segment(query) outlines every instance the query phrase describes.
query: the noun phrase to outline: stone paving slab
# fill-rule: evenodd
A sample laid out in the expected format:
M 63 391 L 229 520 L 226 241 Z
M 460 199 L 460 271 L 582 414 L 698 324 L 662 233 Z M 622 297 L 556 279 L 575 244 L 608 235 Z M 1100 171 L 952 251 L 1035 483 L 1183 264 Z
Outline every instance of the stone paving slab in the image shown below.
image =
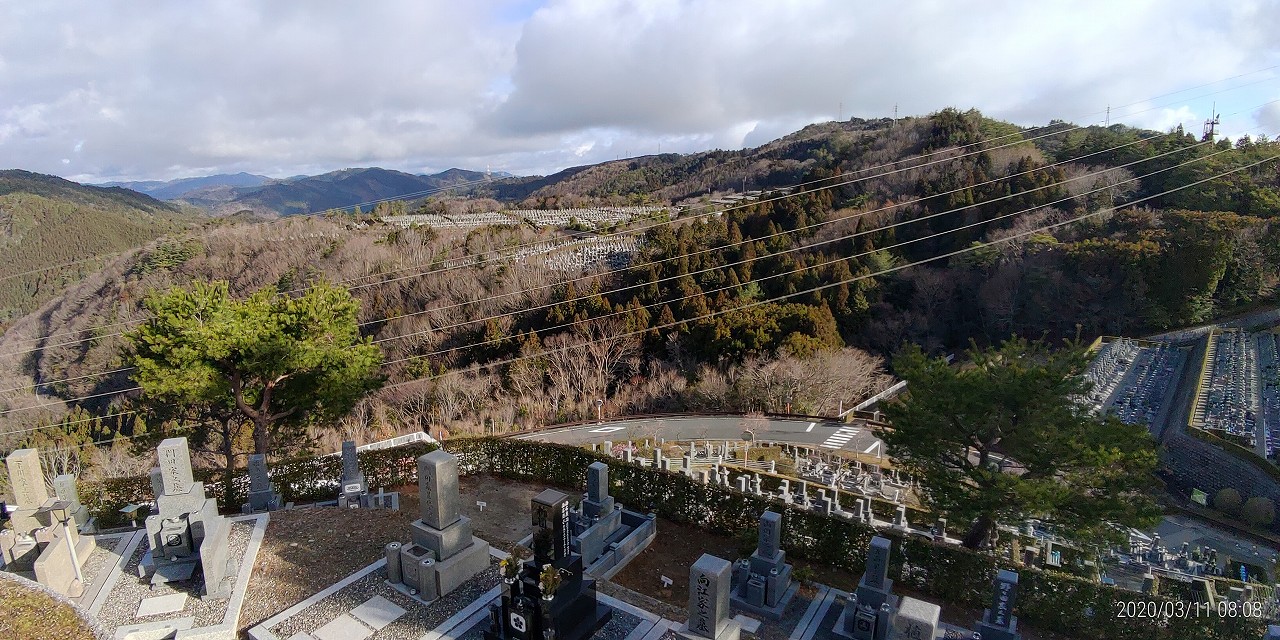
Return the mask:
M 374 634 L 372 630 L 348 614 L 343 614 L 316 630 L 313 634 L 317 640 L 364 640 Z
M 380 596 L 375 596 L 351 611 L 351 615 L 370 626 L 375 630 L 379 630 L 406 614 L 405 609 Z
M 143 617 L 176 612 L 181 610 L 185 607 L 188 596 L 184 593 L 174 593 L 166 595 L 148 598 L 141 601 L 137 610 L 136 617 Z

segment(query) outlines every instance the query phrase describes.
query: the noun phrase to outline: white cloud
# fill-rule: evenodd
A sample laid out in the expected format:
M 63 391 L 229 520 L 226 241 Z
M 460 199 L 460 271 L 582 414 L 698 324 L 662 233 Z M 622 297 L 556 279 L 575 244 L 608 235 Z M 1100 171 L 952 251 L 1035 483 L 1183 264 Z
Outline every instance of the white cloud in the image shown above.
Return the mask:
M 67 149 L 73 148 L 76 175 L 91 178 L 166 178 L 221 170 L 245 170 L 284 175 L 374 164 L 423 172 L 457 166 L 537 173 L 628 155 L 755 145 L 836 114 L 864 117 L 921 114 L 956 105 L 1031 125 L 1057 118 L 1099 123 L 1108 104 L 1116 121 L 1164 130 L 1177 120 L 1196 131 L 1212 103 L 1280 128 L 1276 109 L 1249 108 L 1277 96 L 1276 69 L 1172 95 L 1159 95 L 1279 64 L 1280 6 L 1264 2 L 1215 3 L 1197 0 L 1069 3 L 799 0 L 616 1 L 550 0 L 543 7 L 525 0 L 431 3 L 407 1 L 358 5 L 333 1 L 301 3 L 5 3 L 0 45 L 0 156 L 21 168 L 60 173 Z

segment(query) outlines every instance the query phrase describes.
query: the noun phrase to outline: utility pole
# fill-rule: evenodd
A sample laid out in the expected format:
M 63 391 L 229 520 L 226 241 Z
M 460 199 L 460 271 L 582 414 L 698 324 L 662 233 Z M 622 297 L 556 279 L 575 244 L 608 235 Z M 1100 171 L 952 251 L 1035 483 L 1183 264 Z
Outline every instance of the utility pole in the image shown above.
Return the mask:
M 1105 127 L 1109 127 L 1110 113 L 1110 107 L 1108 103 L 1106 110 L 1106 112 Z
M 896 127 L 896 122 L 898 118 L 898 105 L 895 103 L 893 111 L 893 118 L 892 122 L 891 129 Z
M 839 112 L 838 121 L 843 121 L 843 101 L 840 101 L 839 106 Z

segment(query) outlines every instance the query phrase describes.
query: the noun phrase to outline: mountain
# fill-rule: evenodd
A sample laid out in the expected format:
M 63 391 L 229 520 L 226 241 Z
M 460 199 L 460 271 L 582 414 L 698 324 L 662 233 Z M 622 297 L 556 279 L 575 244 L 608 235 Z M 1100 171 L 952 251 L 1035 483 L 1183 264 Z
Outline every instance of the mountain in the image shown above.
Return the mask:
M 676 202 L 702 197 L 712 193 L 761 189 L 791 185 L 827 159 L 859 150 L 858 146 L 887 133 L 894 121 L 886 118 L 867 120 L 854 118 L 846 121 L 818 123 L 758 147 L 732 151 L 716 150 L 686 154 L 658 154 L 569 168 L 551 175 L 503 179 L 478 189 L 478 193 L 503 201 L 518 202 L 530 207 L 579 206 L 589 204 L 622 204 L 636 200 Z
M 185 199 L 186 194 L 223 187 L 256 187 L 272 181 L 270 177 L 243 172 L 233 174 L 220 174 L 209 176 L 193 177 L 164 181 L 109 182 L 99 186 L 108 187 L 121 187 L 142 193 L 160 200 L 174 200 Z
M 182 211 L 179 207 L 124 188 L 86 186 L 57 177 L 18 170 L 0 170 L 0 327 L 8 320 L 33 310 L 66 287 L 99 270 L 108 256 L 128 251 L 159 236 L 190 227 L 199 220 L 198 216 Z
M 455 186 L 470 189 L 486 179 L 485 173 L 453 168 L 434 175 L 417 175 L 375 167 L 345 169 L 315 176 L 308 176 L 273 182 L 256 187 L 233 188 L 234 196 L 213 207 L 216 214 L 228 214 L 246 210 L 261 214 L 289 215 L 322 212 L 329 209 L 347 208 L 359 204 L 387 198 L 415 199 L 431 195 L 446 187 Z

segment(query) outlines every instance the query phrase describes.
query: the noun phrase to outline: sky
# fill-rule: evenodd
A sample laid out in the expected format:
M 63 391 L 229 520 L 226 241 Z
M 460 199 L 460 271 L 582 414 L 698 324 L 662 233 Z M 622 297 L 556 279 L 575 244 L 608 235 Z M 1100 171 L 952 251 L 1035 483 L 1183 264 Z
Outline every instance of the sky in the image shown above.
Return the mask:
M 1109 122 L 1165 130 L 1180 124 L 1197 135 L 1215 103 L 1227 136 L 1280 133 L 1280 1 L 1155 0 L 1040 2 L 989 0 L 652 0 L 510 0 L 335 2 L 326 1 L 218 2 L 40 2 L 0 0 L 0 168 L 20 168 L 86 182 L 174 178 L 244 171 L 279 177 L 370 165 L 428 174 L 455 167 L 529 175 L 635 155 L 753 147 L 815 122 L 841 118 L 925 115 L 947 107 L 970 108 L 1029 127 L 1058 119 L 1084 124 Z

